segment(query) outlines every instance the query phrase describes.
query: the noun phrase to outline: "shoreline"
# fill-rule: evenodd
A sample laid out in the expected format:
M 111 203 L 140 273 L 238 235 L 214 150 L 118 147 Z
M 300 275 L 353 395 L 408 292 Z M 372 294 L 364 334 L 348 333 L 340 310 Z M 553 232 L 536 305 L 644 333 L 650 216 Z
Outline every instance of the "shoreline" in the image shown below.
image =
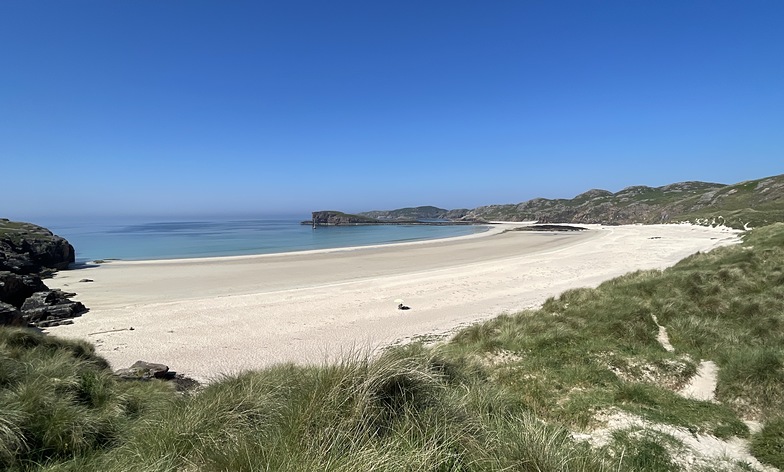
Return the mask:
M 405 339 L 450 332 L 467 324 L 532 307 L 571 288 L 597 285 L 603 281 L 637 269 L 662 269 L 693 253 L 737 242 L 738 231 L 689 225 L 585 226 L 589 231 L 563 233 L 504 231 L 527 223 L 496 224 L 485 232 L 451 238 L 390 244 L 259 255 L 147 261 L 114 261 L 105 265 L 60 272 L 47 282 L 51 287 L 77 292 L 76 298 L 92 310 L 68 325 L 47 329 L 54 335 L 89 340 L 116 370 L 140 360 L 167 364 L 174 370 L 203 381 L 246 370 L 263 368 L 280 362 L 319 363 L 353 352 L 370 352 Z M 395 299 L 402 299 L 413 309 L 399 312 Z M 79 283 L 85 277 L 95 282 Z
M 369 243 L 365 245 L 312 248 L 297 249 L 293 248 L 267 248 L 245 249 L 239 252 L 228 250 L 217 251 L 215 255 L 173 256 L 167 256 L 148 258 L 99 256 L 85 258 L 80 255 L 70 269 L 79 269 L 92 266 L 97 263 L 130 262 L 170 261 L 181 260 L 204 259 L 221 259 L 235 257 L 251 257 L 293 253 L 307 253 L 321 251 L 327 251 L 404 244 L 422 243 L 457 238 L 470 237 L 490 231 L 497 224 L 504 224 L 508 222 L 489 222 L 481 224 L 475 223 L 468 225 L 456 225 L 460 226 L 471 226 L 480 229 L 475 232 L 456 236 L 452 235 L 392 240 L 388 242 Z M 324 226 L 324 228 L 330 228 L 335 226 Z M 349 225 L 341 225 L 341 227 L 349 227 Z M 431 226 L 429 223 L 421 226 Z M 361 226 L 373 226 L 371 225 L 357 225 Z M 523 224 L 516 222 L 512 224 Z M 263 252 L 253 252 L 259 250 Z
M 533 224 L 533 222 L 492 222 L 478 226 L 488 226 L 487 230 L 466 235 L 442 237 L 438 238 L 365 245 L 315 249 L 299 250 L 269 253 L 195 257 L 183 258 L 149 259 L 122 259 L 106 258 L 104 264 L 149 264 L 179 262 L 209 262 L 225 260 L 233 260 L 252 259 L 296 255 L 307 255 L 338 252 L 348 252 L 366 249 L 373 249 L 412 245 L 419 245 L 485 237 L 500 234 L 509 229 Z M 94 260 L 81 264 L 77 264 L 72 270 L 80 270 L 85 266 L 93 266 Z

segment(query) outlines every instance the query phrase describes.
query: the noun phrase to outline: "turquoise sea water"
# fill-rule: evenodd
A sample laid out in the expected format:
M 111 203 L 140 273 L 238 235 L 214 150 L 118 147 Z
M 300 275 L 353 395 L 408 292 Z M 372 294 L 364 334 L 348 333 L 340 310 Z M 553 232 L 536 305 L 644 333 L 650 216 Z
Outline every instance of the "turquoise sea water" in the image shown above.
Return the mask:
M 77 262 L 84 262 L 100 259 L 144 260 L 276 253 L 320 249 L 385 244 L 460 236 L 485 231 L 488 227 L 478 226 L 433 226 L 413 225 L 321 227 L 314 229 L 310 226 L 299 224 L 304 218 L 281 218 L 277 219 L 239 219 L 235 220 L 193 219 L 178 221 L 162 221 L 150 220 L 122 221 L 52 222 L 44 225 L 55 233 L 67 239 L 76 249 Z

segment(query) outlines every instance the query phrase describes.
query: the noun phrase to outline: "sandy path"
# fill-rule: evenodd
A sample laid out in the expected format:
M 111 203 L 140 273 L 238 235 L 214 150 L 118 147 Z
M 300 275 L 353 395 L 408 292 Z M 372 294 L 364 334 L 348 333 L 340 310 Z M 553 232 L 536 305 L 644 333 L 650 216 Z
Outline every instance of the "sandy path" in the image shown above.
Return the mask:
M 569 288 L 594 285 L 631 270 L 667 267 L 690 254 L 737 241 L 735 231 L 682 225 L 647 226 L 591 227 L 591 231 L 580 233 L 539 234 L 510 232 L 424 243 L 291 254 L 173 261 L 115 262 L 98 267 L 59 273 L 48 285 L 79 293 L 76 298 L 92 309 L 72 325 L 48 329 L 55 335 L 88 339 L 118 369 L 140 359 L 167 364 L 174 370 L 206 381 L 220 374 L 261 367 L 280 362 L 319 362 L 352 350 L 369 350 L 412 336 L 446 332 L 475 321 L 535 306 Z M 398 311 L 394 300 L 402 297 L 412 310 Z M 93 283 L 78 283 L 84 278 L 94 279 Z
M 718 377 L 718 366 L 712 361 L 701 361 L 698 367 L 696 374 L 690 379 L 689 383 L 680 390 L 679 394 L 687 398 L 704 401 L 714 401 Z

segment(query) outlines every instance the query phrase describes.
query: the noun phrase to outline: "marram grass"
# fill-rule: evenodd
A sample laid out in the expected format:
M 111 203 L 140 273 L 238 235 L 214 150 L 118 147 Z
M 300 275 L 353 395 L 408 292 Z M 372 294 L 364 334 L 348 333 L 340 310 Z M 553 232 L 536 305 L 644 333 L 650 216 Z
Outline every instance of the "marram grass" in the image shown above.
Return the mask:
M 23 471 L 572 471 L 677 470 L 679 446 L 673 439 L 647 431 L 614 433 L 610 445 L 595 448 L 573 439 L 571 431 L 589 432 L 602 424 L 596 419 L 599 412 L 620 410 L 647 420 L 720 437 L 750 437 L 742 418 L 763 422 L 763 431 L 750 436 L 753 454 L 765 462 L 782 468 L 784 457 L 781 422 L 784 392 L 784 224 L 753 230 L 741 245 L 692 256 L 666 271 L 640 271 L 609 281 L 594 289 L 571 290 L 546 302 L 541 309 L 502 317 L 462 330 L 450 342 L 430 348 L 417 344 L 391 349 L 375 359 L 348 355 L 343 361 L 312 367 L 286 365 L 224 378 L 196 392 L 181 394 L 162 382 L 119 382 L 89 344 L 62 340 L 19 329 L 0 328 L 0 470 Z M 698 362 L 711 359 L 720 367 L 716 403 L 688 400 L 674 393 L 695 373 Z M 656 339 L 658 329 L 652 315 L 667 328 L 675 352 L 665 351 Z
M 28 349 L 16 350 L 16 356 L 4 357 L 4 366 L 18 375 L 3 385 L 1 430 L 3 468 L 10 470 L 58 470 L 229 471 L 284 470 L 384 471 L 577 470 L 605 470 L 603 462 L 589 448 L 575 444 L 565 430 L 539 422 L 501 389 L 485 385 L 481 368 L 470 362 L 452 361 L 438 356 L 437 352 L 415 345 L 389 351 L 377 359 L 356 357 L 340 363 L 315 367 L 285 365 L 222 379 L 195 394 L 180 395 L 160 382 L 127 383 L 116 380 L 87 345 L 73 343 L 18 330 L 3 330 L 4 349 L 23 336 Z M 44 352 L 34 344 L 46 344 Z

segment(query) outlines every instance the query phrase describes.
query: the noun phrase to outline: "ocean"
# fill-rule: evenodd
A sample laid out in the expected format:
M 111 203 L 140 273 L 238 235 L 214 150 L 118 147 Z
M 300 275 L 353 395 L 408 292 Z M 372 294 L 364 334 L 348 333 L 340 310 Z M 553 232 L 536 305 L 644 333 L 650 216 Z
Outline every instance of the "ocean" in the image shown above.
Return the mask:
M 137 219 L 133 220 L 47 221 L 38 223 L 65 238 L 75 247 L 77 263 L 103 259 L 145 260 L 264 254 L 395 243 L 461 236 L 486 231 L 486 226 L 461 225 L 457 226 L 393 225 L 322 227 L 314 228 L 300 223 L 306 218 L 291 217 L 271 219 L 237 219 L 193 218 L 186 220 Z

